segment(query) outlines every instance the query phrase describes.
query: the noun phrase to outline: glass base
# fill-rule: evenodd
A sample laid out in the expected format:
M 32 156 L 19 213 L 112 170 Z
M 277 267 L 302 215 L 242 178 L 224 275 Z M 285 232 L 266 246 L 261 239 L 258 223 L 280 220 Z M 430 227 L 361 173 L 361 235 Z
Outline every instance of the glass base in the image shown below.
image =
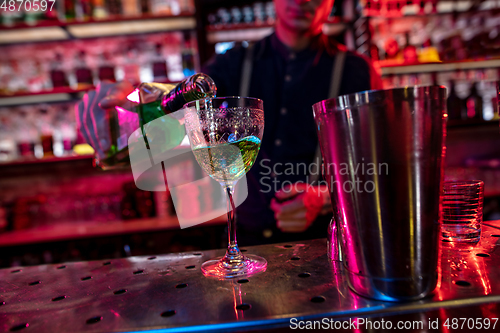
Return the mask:
M 252 275 L 266 270 L 267 266 L 267 262 L 264 258 L 254 255 L 247 255 L 242 258 L 243 259 L 236 262 L 228 263 L 221 260 L 225 257 L 219 259 L 209 260 L 202 264 L 201 269 L 204 275 L 221 278 L 229 278 Z
M 468 243 L 472 243 L 479 242 L 480 238 L 481 229 L 477 229 L 473 227 L 469 226 L 461 225 L 442 225 L 442 240 L 446 241 L 455 242 Z

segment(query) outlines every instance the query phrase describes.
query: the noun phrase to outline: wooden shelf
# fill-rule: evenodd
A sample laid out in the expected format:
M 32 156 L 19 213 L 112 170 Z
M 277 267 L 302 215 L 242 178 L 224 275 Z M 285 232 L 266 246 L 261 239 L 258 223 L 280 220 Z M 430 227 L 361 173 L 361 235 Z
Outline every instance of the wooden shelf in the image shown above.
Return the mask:
M 95 20 L 86 22 L 51 22 L 44 25 L 29 27 L 25 26 L 8 28 L 2 28 L 0 35 L 0 44 L 10 44 L 32 42 L 57 41 L 68 40 L 76 38 L 89 38 L 146 33 L 171 31 L 180 30 L 190 30 L 195 28 L 196 24 L 195 18 L 190 15 L 177 15 L 175 16 L 157 16 L 134 18 L 102 20 L 102 21 Z
M 411 64 L 404 64 L 390 63 L 385 61 L 381 61 L 377 64 L 381 65 L 382 75 L 395 75 L 406 74 L 440 72 L 463 70 L 485 69 L 490 68 L 500 68 L 500 59 L 488 59 L 486 60 L 474 60 L 450 62 L 423 63 Z
M 69 87 L 62 87 L 51 90 L 47 90 L 35 92 L 26 92 L 28 91 L 15 92 L 11 94 L 0 94 L 0 106 L 7 106 L 22 105 L 38 103 L 63 102 L 73 100 L 80 100 L 85 92 L 95 89 L 94 85 L 89 87 L 80 89 L 73 89 Z M 154 82 L 163 83 L 179 84 L 179 82 L 170 81 L 166 79 L 164 80 L 157 80 Z
M 87 87 L 89 88 L 75 89 L 73 89 L 69 87 L 63 87 L 55 88 L 51 90 L 44 90 L 36 92 L 21 91 L 12 93 L 13 94 L 0 94 L 0 100 L 4 98 L 16 97 L 20 97 L 40 95 L 49 95 L 66 93 L 67 94 L 74 94 L 87 91 L 96 88 L 92 86 Z
M 10 167 L 23 165 L 40 164 L 58 163 L 62 162 L 83 161 L 87 161 L 91 162 L 94 156 L 95 155 L 78 155 L 76 156 L 54 157 L 43 158 L 39 159 L 34 157 L 30 158 L 23 158 L 17 159 L 13 161 L 5 162 L 0 163 L 0 169 L 4 167 Z
M 96 88 L 92 87 L 91 88 L 81 89 L 76 90 L 69 88 L 62 88 L 49 91 L 31 92 L 17 92 L 10 95 L 4 94 L 0 95 L 0 106 L 8 106 L 23 105 L 39 103 L 66 102 L 65 101 L 77 100 L 83 97 L 83 94 L 87 91 Z
M 126 221 L 104 222 L 97 223 L 85 222 L 58 224 L 54 225 L 0 233 L 0 247 L 16 246 L 29 244 L 55 242 L 87 238 L 114 236 L 118 235 L 170 230 L 179 229 L 179 223 L 177 217 L 171 217 L 159 218 L 139 219 Z M 199 226 L 207 226 L 227 223 L 227 218 L 222 211 L 221 216 L 204 223 Z
M 364 9 L 363 10 L 362 18 L 369 18 L 392 19 L 403 19 L 411 17 L 424 17 L 457 13 L 459 14 L 467 12 L 471 10 L 476 2 L 469 0 L 443 0 L 437 2 L 435 12 L 421 12 L 419 6 L 415 4 L 405 5 L 399 10 L 386 10 L 382 13 L 370 14 L 377 11 Z M 491 1 L 482 1 L 484 4 L 488 2 L 495 7 L 496 5 L 495 1 L 489 0 Z M 486 5 L 484 8 L 478 8 L 475 10 L 488 10 L 489 9 Z M 380 11 L 384 11 L 382 7 Z
M 232 27 L 224 28 L 217 29 L 212 27 L 207 30 L 207 42 L 214 44 L 219 42 L 242 41 L 255 41 L 259 40 L 272 33 L 274 29 L 272 25 L 255 25 L 243 24 L 241 25 L 236 25 Z
M 18 23 L 12 26 L 0 26 L 0 31 L 6 31 L 20 29 L 36 29 L 42 27 L 64 27 L 74 25 L 80 25 L 98 23 L 123 22 L 139 20 L 154 20 L 182 18 L 189 18 L 194 16 L 194 14 L 189 12 L 184 12 L 177 15 L 157 15 L 149 14 L 137 16 L 123 17 L 125 16 L 109 16 L 108 18 L 98 19 L 91 19 L 83 21 L 75 20 L 64 21 L 54 20 L 42 20 L 37 22 L 33 24 L 22 23 Z
M 239 24 L 217 25 L 209 25 L 205 28 L 207 32 L 220 31 L 229 31 L 240 30 L 255 29 L 259 29 L 270 28 L 274 26 L 274 24 L 270 24 L 264 23 L 266 24 L 244 23 L 237 23 Z

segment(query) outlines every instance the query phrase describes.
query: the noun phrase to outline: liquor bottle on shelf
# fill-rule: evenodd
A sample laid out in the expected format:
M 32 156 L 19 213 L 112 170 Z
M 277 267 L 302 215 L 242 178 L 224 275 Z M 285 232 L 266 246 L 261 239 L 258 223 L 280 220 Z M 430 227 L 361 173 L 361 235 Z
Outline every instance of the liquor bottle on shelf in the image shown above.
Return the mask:
M 63 0 L 65 1 L 60 1 L 61 5 L 60 20 L 63 21 L 70 21 L 75 20 L 76 16 L 76 13 L 75 0 Z
M 87 21 L 91 19 L 93 15 L 94 8 L 93 3 L 91 0 L 77 0 L 75 8 L 75 12 L 76 18 L 79 21 Z
M 182 12 L 181 11 L 180 5 L 178 0 L 174 0 L 169 2 L 170 7 L 171 15 L 178 15 Z
M 38 123 L 39 128 L 41 145 L 43 150 L 43 157 L 54 157 L 53 148 L 54 141 L 53 138 L 53 130 L 49 120 L 50 118 L 49 111 L 47 108 L 43 107 L 38 110 L 39 125 Z
M 138 63 L 138 57 L 139 53 L 133 42 L 132 44 L 128 46 L 126 53 L 126 57 L 122 66 L 124 76 L 122 80 L 128 81 L 135 85 L 141 82 L 140 77 L 140 66 Z
M 137 211 L 139 218 L 154 217 L 156 212 L 152 192 L 140 190 L 141 189 L 136 189 L 134 198 L 136 203 Z
M 242 8 L 243 20 L 244 23 L 249 24 L 253 22 L 254 22 L 254 14 L 252 8 L 248 5 L 247 5 Z
M 217 13 L 218 21 L 221 25 L 221 27 L 226 28 L 230 25 L 231 19 L 231 15 L 227 8 L 222 7 L 217 10 Z
M 153 55 L 151 59 L 152 63 L 153 78 L 155 82 L 163 82 L 167 80 L 168 79 L 168 75 L 166 61 L 164 56 L 163 55 L 162 50 L 162 46 L 159 42 L 155 46 L 155 50 Z
M 12 92 L 21 91 L 28 91 L 28 81 L 30 79 L 26 76 L 26 72 L 24 66 L 17 60 L 11 60 L 9 63 L 11 68 L 10 69 L 11 76 L 7 85 L 7 89 Z
M 374 43 L 370 43 L 369 49 L 370 59 L 373 61 L 379 61 L 380 59 L 380 51 L 376 44 Z
M 92 16 L 95 19 L 104 19 L 108 17 L 109 15 L 105 2 L 105 0 L 92 0 L 93 7 Z
M 450 90 L 447 101 L 447 105 L 448 115 L 450 120 L 458 120 L 463 119 L 463 117 L 466 113 L 466 107 L 465 100 L 462 99 L 457 95 L 455 87 L 455 81 L 451 79 L 450 84 Z
M 383 76 L 382 79 L 383 89 L 392 89 L 396 87 L 395 82 L 395 76 L 394 74 L 390 74 L 390 75 Z
M 64 87 L 69 87 L 69 85 L 67 77 L 63 67 L 63 58 L 61 54 L 57 53 L 54 60 L 51 64 L 51 66 L 50 75 L 53 88 Z
M 49 9 L 51 9 L 49 5 L 44 13 L 44 17 L 43 19 L 47 21 L 55 21 L 59 19 L 58 8 L 57 4 L 55 4 L 52 8 L 52 10 Z
M 25 12 L 24 21 L 27 25 L 36 25 L 39 20 L 43 19 L 44 13 L 44 11 L 40 10 L 35 10 L 32 5 L 31 7 L 28 4 L 25 9 L 24 7 Z
M 479 95 L 477 87 L 477 82 L 473 82 L 470 93 L 466 100 L 466 115 L 467 119 L 474 119 L 483 120 L 483 103 L 482 96 Z
M 240 8 L 236 6 L 230 8 L 231 20 L 232 24 L 237 24 L 241 23 L 242 19 L 242 13 Z
M 75 63 L 75 71 L 77 83 L 77 89 L 82 89 L 91 87 L 93 84 L 93 78 L 92 71 L 88 67 L 86 63 L 85 56 L 85 51 L 81 50 L 81 51 L 77 53 Z
M 120 0 L 105 0 L 106 8 L 109 14 L 109 15 L 116 16 L 122 15 L 123 10 L 122 8 L 122 4 Z
M 256 2 L 253 4 L 253 8 L 255 23 L 256 25 L 260 25 L 264 24 L 265 20 L 265 13 L 264 4 L 261 2 Z
M 438 50 L 432 44 L 432 42 L 430 38 L 426 38 L 418 55 L 419 62 L 425 63 L 426 62 L 438 62 L 440 61 L 439 54 Z
M 171 7 L 169 1 L 163 0 L 151 0 L 150 4 L 151 8 L 151 12 L 155 15 L 170 15 L 172 12 Z
M 122 199 L 120 204 L 121 216 L 122 220 L 128 220 L 132 219 L 137 218 L 137 211 L 135 205 L 134 195 L 138 188 L 133 183 L 129 182 L 123 184 L 123 191 L 125 194 Z
M 73 150 L 73 146 L 74 146 L 77 134 L 75 128 L 66 124 L 62 124 L 60 129 L 61 133 L 62 146 L 63 150 L 63 155 L 68 155 L 66 156 L 72 155 Z
M 108 150 L 104 152 L 104 156 L 96 156 L 95 164 L 106 170 L 129 165 L 128 148 L 128 140 L 130 135 L 140 127 L 144 130 L 144 125 L 156 119 L 181 109 L 185 103 L 202 98 L 215 96 L 216 92 L 216 85 L 209 76 L 199 73 L 185 79 L 176 86 L 171 84 L 151 83 L 141 83 L 137 89 L 140 103 L 132 110 L 111 110 L 109 116 L 109 132 L 111 137 L 107 139 L 111 144 Z M 159 129 L 160 133 L 164 133 L 165 148 L 174 148 L 181 142 L 185 135 L 183 127 L 176 119 L 168 117 L 164 122 L 172 122 L 169 127 L 171 131 L 167 133 L 164 128 Z
M 182 52 L 182 64 L 184 76 L 187 77 L 195 74 L 196 73 L 195 68 L 195 53 L 194 49 L 192 45 L 192 39 L 190 33 L 185 33 L 184 36 L 184 48 Z
M 151 12 L 150 1 L 148 0 L 140 0 L 140 6 L 141 14 L 150 14 Z
M 72 112 L 73 106 L 70 102 L 56 105 L 56 117 L 52 120 L 54 128 L 54 139 L 58 144 L 58 153 L 56 153 L 56 143 L 54 143 L 54 152 L 56 156 L 67 156 L 72 155 L 73 146 L 76 140 L 77 135 Z
M 13 124 L 12 110 L 5 108 L 0 108 L 0 162 L 7 162 L 16 158 L 17 152 L 15 141 L 13 139 L 14 136 L 12 132 Z
M 276 18 L 276 14 L 275 9 L 274 2 L 270 1 L 265 4 L 266 22 L 266 23 L 271 25 L 274 24 Z
M 498 22 L 495 26 L 490 29 L 490 33 L 487 38 L 488 39 L 484 40 L 484 45 L 486 49 L 485 52 L 486 52 L 488 56 L 497 57 L 500 55 L 500 47 L 498 47 L 500 44 L 500 25 Z
M 141 13 L 138 0 L 123 0 L 122 7 L 123 5 L 123 15 L 126 17 L 130 17 L 139 16 Z
M 212 13 L 208 13 L 207 18 L 208 26 L 211 27 L 217 27 L 218 23 L 218 17 L 216 13 L 210 12 Z
M 5 232 L 8 228 L 9 224 L 8 221 L 7 217 L 8 218 L 7 208 L 2 205 L 4 204 L 0 205 L 0 233 Z
M 181 0 L 179 1 L 180 5 L 180 9 L 182 13 L 194 13 L 195 11 L 194 3 L 193 0 Z
M 467 51 L 467 58 L 478 59 L 484 58 L 486 56 L 485 51 L 484 42 L 488 40 L 488 37 L 492 29 L 489 27 L 485 29 L 486 26 L 484 18 L 480 16 L 471 16 L 468 20 L 467 25 L 467 29 L 464 29 L 463 38 L 464 47 Z
M 100 82 L 106 81 L 115 82 L 116 82 L 115 73 L 115 69 L 112 62 L 110 61 L 110 57 L 109 53 L 105 52 L 99 55 L 98 66 L 98 78 Z
M 0 21 L 3 27 L 4 26 L 8 26 L 6 27 L 14 26 L 19 19 L 18 16 L 19 13 L 15 11 L 10 11 L 7 9 L 2 9 L 4 8 L 0 9 Z
M 390 37 L 389 39 L 388 37 L 384 43 L 384 49 L 385 53 L 384 58 L 386 60 L 395 60 L 393 61 L 400 60 L 402 58 L 398 43 L 394 38 Z
M 492 106 L 493 110 L 493 118 L 490 119 L 492 120 L 499 120 L 500 118 L 500 112 L 499 99 L 498 94 L 495 94 L 491 99 Z
M 403 49 L 403 56 L 405 63 L 410 64 L 418 62 L 418 57 L 417 50 L 415 46 L 411 44 L 410 39 L 410 33 L 406 31 L 405 36 L 405 45 Z
M 29 114 L 31 110 L 22 110 L 16 115 L 15 119 L 17 120 L 17 126 L 15 126 L 15 132 L 17 135 L 17 139 L 16 137 L 18 152 L 18 156 L 25 158 L 35 158 L 35 147 L 38 140 L 38 133 L 35 127 Z

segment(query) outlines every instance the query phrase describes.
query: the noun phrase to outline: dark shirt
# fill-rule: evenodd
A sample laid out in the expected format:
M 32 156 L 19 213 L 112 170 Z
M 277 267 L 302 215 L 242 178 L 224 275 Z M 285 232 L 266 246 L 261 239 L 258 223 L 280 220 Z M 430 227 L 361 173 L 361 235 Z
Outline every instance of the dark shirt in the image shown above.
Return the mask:
M 312 111 L 312 104 L 328 98 L 335 55 L 339 49 L 344 50 L 343 46 L 323 36 L 314 39 L 309 48 L 299 52 L 292 52 L 273 34 L 254 44 L 253 50 L 253 65 L 248 96 L 264 100 L 265 127 L 260 151 L 256 162 L 247 175 L 248 197 L 237 209 L 239 243 L 243 245 L 291 240 L 295 238 L 326 237 L 326 231 L 324 226 L 313 228 L 297 237 L 292 234 L 285 235 L 277 229 L 273 211 L 269 208 L 270 202 L 277 190 L 296 181 L 306 181 L 309 173 L 307 166 L 313 161 L 318 143 L 316 129 Z M 242 67 L 245 54 L 245 48 L 230 49 L 224 54 L 216 56 L 203 67 L 202 71 L 213 78 L 217 86 L 217 96 L 239 96 Z M 380 88 L 379 77 L 366 59 L 352 52 L 347 52 L 342 77 L 339 95 Z M 263 239 L 264 230 L 268 236 L 272 233 L 271 237 Z

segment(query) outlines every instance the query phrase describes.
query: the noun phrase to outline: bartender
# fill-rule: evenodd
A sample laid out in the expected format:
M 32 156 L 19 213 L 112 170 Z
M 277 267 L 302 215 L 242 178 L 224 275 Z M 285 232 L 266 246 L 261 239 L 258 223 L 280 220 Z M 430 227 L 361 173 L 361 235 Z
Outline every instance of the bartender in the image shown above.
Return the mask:
M 316 102 L 341 95 L 383 87 L 381 80 L 368 59 L 358 54 L 346 50 L 345 46 L 322 34 L 322 26 L 328 17 L 335 0 L 274 0 L 277 15 L 275 33 L 246 48 L 238 47 L 216 56 L 203 66 L 202 71 L 212 77 L 217 84 L 217 96 L 250 96 L 264 100 L 265 126 L 260 152 L 254 165 L 247 174 L 248 198 L 237 208 L 238 228 L 239 245 L 249 245 L 325 237 L 331 210 L 329 196 L 326 185 L 320 185 L 320 156 L 312 106 Z M 111 95 L 103 99 L 100 104 L 103 108 L 115 106 L 132 88 L 124 84 Z
M 248 197 L 237 209 L 239 243 L 243 245 L 296 240 L 310 238 L 325 237 L 330 216 L 323 215 L 332 210 L 326 185 L 320 185 L 320 167 L 317 135 L 312 110 L 312 104 L 325 99 L 366 90 L 382 88 L 382 82 L 369 60 L 355 53 L 347 51 L 344 46 L 322 34 L 322 27 L 332 9 L 334 0 L 274 0 L 277 18 L 274 33 L 247 48 L 235 48 L 213 58 L 201 70 L 213 78 L 217 86 L 219 96 L 250 96 L 264 100 L 265 127 L 260 152 L 254 165 L 247 175 Z

